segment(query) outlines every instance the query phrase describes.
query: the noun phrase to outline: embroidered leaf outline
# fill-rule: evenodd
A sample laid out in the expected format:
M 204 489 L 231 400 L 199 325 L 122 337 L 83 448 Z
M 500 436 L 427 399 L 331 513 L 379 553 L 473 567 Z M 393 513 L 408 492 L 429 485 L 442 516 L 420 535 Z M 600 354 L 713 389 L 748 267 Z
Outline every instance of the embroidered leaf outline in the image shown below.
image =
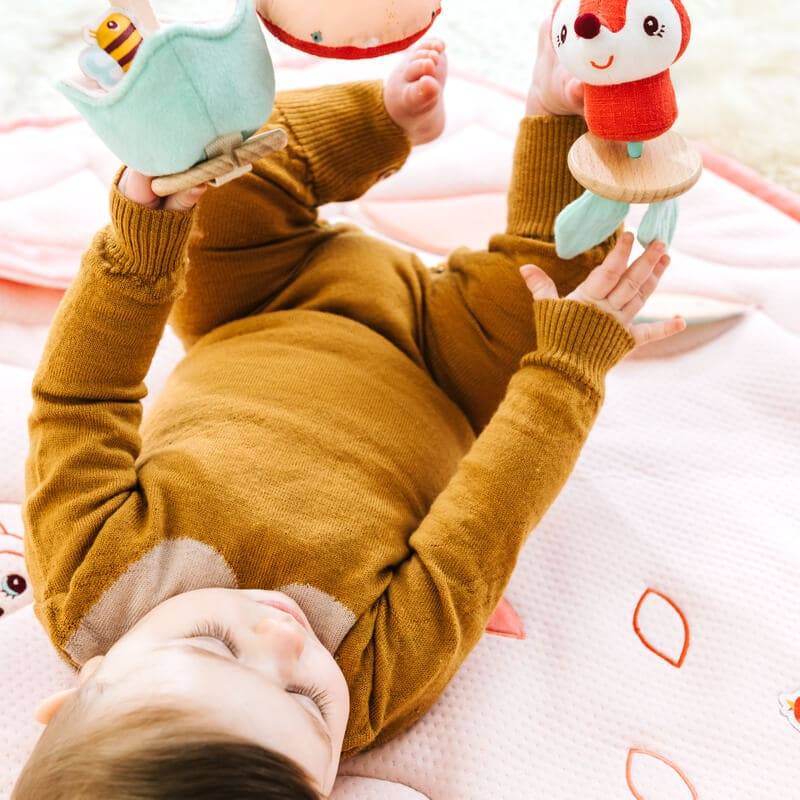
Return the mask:
M 690 632 L 688 622 L 684 613 L 673 600 L 666 595 L 656 590 L 648 588 L 639 599 L 633 615 L 633 629 L 646 648 L 676 668 L 681 669 L 688 652 L 690 641 Z M 680 621 L 683 631 L 683 643 L 679 656 L 676 658 L 666 653 L 651 642 L 642 629 L 640 618 L 643 607 L 649 602 L 657 602 L 656 597 L 666 603 L 677 616 Z
M 631 748 L 628 753 L 626 764 L 626 781 L 632 796 L 638 800 L 661 800 L 653 796 L 645 797 L 634 784 L 633 775 L 632 775 L 635 761 L 647 769 L 660 769 L 669 768 L 685 786 L 689 793 L 686 797 L 692 800 L 698 800 L 698 794 L 686 775 L 672 762 L 658 754 L 637 748 Z M 667 796 L 670 800 L 678 800 L 671 794 Z M 666 795 L 663 800 L 668 800 Z

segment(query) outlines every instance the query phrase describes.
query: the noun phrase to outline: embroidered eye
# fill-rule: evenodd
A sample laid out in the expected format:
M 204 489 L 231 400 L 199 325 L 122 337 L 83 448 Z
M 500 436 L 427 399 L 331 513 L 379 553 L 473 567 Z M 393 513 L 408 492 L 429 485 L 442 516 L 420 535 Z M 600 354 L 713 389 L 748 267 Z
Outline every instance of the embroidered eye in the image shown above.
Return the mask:
M 557 46 L 562 46 L 566 42 L 567 36 L 567 29 L 566 25 L 563 25 L 556 39 Z
M 0 583 L 0 588 L 5 595 L 12 598 L 16 598 L 25 592 L 27 588 L 27 581 L 21 575 L 15 574 L 11 574 L 5 576 Z
M 653 16 L 647 16 L 644 21 L 643 26 L 645 33 L 649 36 L 657 36 L 662 37 L 665 29 L 659 22 L 657 18 Z
M 109 29 L 114 30 L 118 28 L 119 27 L 117 22 L 113 20 L 109 21 L 108 20 L 107 26 Z

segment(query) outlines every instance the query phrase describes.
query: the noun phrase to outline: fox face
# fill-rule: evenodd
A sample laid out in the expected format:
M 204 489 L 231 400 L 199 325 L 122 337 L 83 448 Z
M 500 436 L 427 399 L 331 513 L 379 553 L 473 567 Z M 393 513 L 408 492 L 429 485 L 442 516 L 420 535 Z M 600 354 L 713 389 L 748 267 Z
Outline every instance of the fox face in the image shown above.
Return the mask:
M 551 28 L 552 38 L 559 60 L 572 75 L 588 85 L 612 85 L 633 82 L 656 75 L 667 70 L 682 53 L 688 43 L 690 32 L 689 18 L 679 0 L 559 0 L 555 8 Z

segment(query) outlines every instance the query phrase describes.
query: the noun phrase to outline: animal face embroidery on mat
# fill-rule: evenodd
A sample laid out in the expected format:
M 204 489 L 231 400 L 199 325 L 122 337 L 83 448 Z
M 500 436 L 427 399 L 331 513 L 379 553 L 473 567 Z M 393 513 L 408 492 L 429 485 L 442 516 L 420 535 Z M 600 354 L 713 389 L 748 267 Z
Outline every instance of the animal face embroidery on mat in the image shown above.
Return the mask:
M 19 609 L 31 601 L 30 585 L 24 563 L 22 548 L 23 542 L 21 536 L 11 533 L 0 522 L 0 618 Z
M 106 89 L 111 89 L 122 79 L 129 69 L 143 40 L 136 21 L 123 9 L 113 8 L 98 23 L 94 28 L 88 26 L 83 33 L 83 38 L 90 46 L 80 54 L 79 63 L 84 74 Z

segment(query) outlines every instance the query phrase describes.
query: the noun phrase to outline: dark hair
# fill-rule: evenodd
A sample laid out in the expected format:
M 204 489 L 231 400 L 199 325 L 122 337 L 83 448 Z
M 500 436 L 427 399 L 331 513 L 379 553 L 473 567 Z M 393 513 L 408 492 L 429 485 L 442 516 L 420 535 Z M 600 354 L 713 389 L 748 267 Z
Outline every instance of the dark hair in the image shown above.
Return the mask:
M 142 709 L 86 726 L 66 713 L 58 727 L 63 735 L 47 729 L 14 788 L 11 800 L 192 800 L 219 800 L 224 797 L 239 800 L 322 800 L 303 768 L 284 755 L 243 739 L 205 730 L 202 722 L 177 709 L 150 708 Z M 69 731 L 70 717 L 78 730 Z

